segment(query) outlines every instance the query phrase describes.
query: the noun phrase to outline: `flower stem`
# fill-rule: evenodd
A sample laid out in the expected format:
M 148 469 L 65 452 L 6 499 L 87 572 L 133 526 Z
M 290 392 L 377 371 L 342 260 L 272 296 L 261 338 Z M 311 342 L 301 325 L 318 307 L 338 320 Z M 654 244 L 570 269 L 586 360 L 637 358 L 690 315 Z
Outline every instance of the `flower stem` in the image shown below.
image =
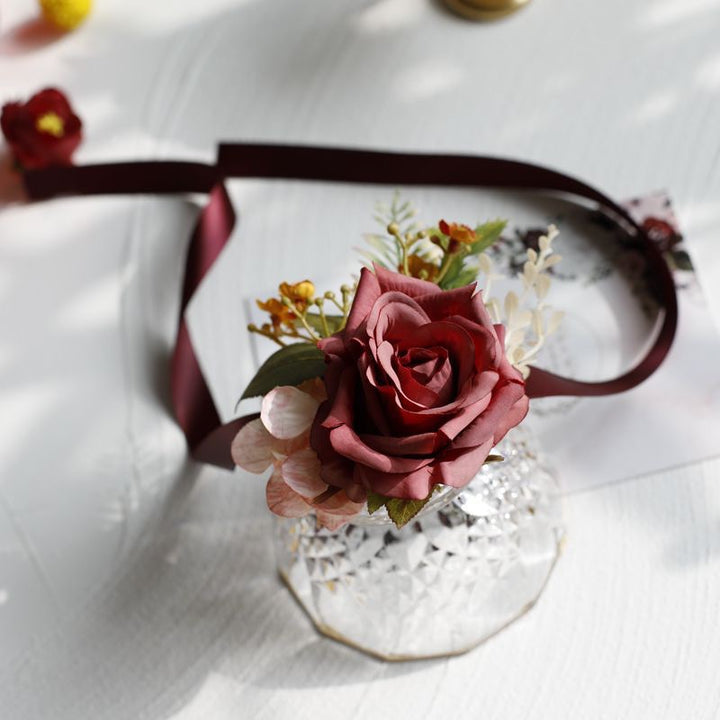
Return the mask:
M 258 328 L 255 324 L 251 324 L 247 326 L 248 331 L 258 334 L 267 338 L 275 342 L 281 347 L 285 347 L 286 345 L 277 335 L 269 331 Z
M 307 332 L 312 342 L 319 342 L 320 338 L 315 333 L 305 318 L 305 313 L 300 312 L 294 303 L 287 296 L 283 296 L 283 301 L 290 309 L 301 323 Z
M 316 303 L 319 313 L 324 334 L 325 337 L 329 337 L 331 334 L 327 321 L 327 319 L 324 310 L 323 303 L 322 299 L 318 299 Z
M 435 284 L 440 285 L 442 281 L 447 273 L 451 265 L 452 260 L 456 255 L 456 253 L 446 253 L 443 258 L 443 260 L 437 276 L 435 279 Z

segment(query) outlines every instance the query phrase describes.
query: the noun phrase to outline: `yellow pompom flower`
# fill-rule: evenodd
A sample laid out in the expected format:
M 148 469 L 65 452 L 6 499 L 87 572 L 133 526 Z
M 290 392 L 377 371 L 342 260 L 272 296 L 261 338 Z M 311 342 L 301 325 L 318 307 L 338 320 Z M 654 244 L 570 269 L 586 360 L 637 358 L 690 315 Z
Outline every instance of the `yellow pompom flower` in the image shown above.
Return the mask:
M 92 4 L 92 0 L 39 0 L 40 6 L 46 19 L 58 27 L 64 30 L 73 30 L 85 20 L 91 9 Z

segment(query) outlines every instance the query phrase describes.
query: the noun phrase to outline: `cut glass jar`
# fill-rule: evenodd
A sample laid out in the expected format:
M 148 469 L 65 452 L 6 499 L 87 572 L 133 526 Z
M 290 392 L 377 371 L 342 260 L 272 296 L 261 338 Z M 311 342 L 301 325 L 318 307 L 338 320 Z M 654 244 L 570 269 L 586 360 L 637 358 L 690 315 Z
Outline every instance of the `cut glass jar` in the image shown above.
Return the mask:
M 516 428 L 494 450 L 506 459 L 502 462 L 486 464 L 466 488 L 438 493 L 416 518 L 400 530 L 389 521 L 384 508 L 373 515 L 363 514 L 334 532 L 317 526 L 314 515 L 296 519 L 275 517 L 275 544 L 279 573 L 321 633 L 385 660 L 417 659 L 463 653 L 481 643 L 527 611 L 540 596 L 557 558 L 562 535 L 560 500 L 555 477 L 540 461 L 528 431 Z

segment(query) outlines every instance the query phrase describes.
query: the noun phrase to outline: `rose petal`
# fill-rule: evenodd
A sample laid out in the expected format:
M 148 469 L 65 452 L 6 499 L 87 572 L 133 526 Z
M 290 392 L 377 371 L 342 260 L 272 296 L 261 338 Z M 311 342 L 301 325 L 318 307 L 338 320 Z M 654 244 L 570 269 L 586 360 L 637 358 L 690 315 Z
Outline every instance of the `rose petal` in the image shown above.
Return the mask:
M 428 295 L 442 294 L 444 292 L 434 283 L 402 275 L 388 270 L 378 265 L 374 265 L 374 268 L 378 283 L 379 289 L 382 293 L 396 291 L 404 294 L 412 298 L 419 298 Z
M 524 393 L 521 398 L 507 411 L 496 427 L 493 436 L 493 444 L 495 445 L 501 441 L 507 432 L 521 423 L 527 415 L 529 408 L 529 397 Z
M 428 408 L 446 404 L 451 401 L 454 389 L 454 378 L 452 365 L 449 361 L 447 349 L 439 347 L 433 348 L 411 348 L 393 358 L 393 364 L 400 382 L 404 395 L 421 408 Z
M 309 429 L 317 411 L 319 403 L 315 398 L 293 386 L 281 386 L 273 389 L 263 398 L 261 412 L 261 420 L 272 436 L 281 439 L 288 439 L 296 437 Z
M 374 304 L 370 313 L 367 318 L 366 328 L 368 336 L 395 341 L 404 339 L 417 327 L 427 324 L 431 320 L 428 316 L 416 302 L 411 298 L 398 292 L 388 292 L 380 297 Z
M 330 442 L 337 453 L 350 460 L 376 470 L 387 473 L 394 473 L 413 472 L 430 462 L 430 458 L 402 457 L 390 456 L 375 450 L 364 443 L 356 432 L 346 425 L 342 425 L 330 431 Z
M 376 430 L 387 435 L 393 434 L 385 412 L 379 391 L 378 380 L 375 366 L 371 362 L 367 355 L 362 355 L 358 361 L 358 366 L 363 392 L 364 403 L 363 404 L 365 412 L 374 425 Z
M 329 337 L 321 339 L 318 343 L 319 349 L 327 356 L 329 355 L 340 356 L 345 353 L 345 346 L 340 335 L 333 335 Z
M 484 443 L 469 449 L 459 450 L 449 449 L 439 456 L 433 468 L 435 481 L 450 486 L 458 488 L 464 487 L 476 476 L 494 445 L 494 441 L 491 438 Z
M 442 406 L 413 411 L 402 407 L 395 393 L 388 388 L 382 388 L 379 393 L 383 399 L 385 413 L 391 421 L 393 430 L 391 434 L 408 436 L 425 432 L 442 431 L 450 439 L 460 432 L 479 414 L 485 410 L 491 399 L 491 394 L 498 381 L 498 374 L 493 371 L 487 371 L 471 377 L 452 403 Z
M 385 393 L 387 397 L 392 397 L 393 401 L 403 408 L 410 410 L 422 410 L 428 407 L 411 399 L 404 391 L 402 382 L 395 368 L 394 360 L 396 356 L 396 351 L 392 344 L 388 342 L 382 342 L 377 349 L 376 356 L 379 370 L 381 371 L 387 381 L 391 384 L 394 391 L 392 395 Z
M 503 324 L 494 324 L 493 326 L 497 337 L 501 347 L 504 349 L 505 345 L 504 346 L 505 340 L 506 330 Z
M 231 445 L 231 453 L 233 460 L 239 467 L 252 473 L 261 474 L 273 463 L 273 438 L 264 426 L 259 418 L 246 423 L 234 438 Z
M 438 293 L 425 295 L 421 297 L 417 298 L 417 303 L 432 321 L 442 320 L 454 315 L 467 316 L 472 298 L 475 291 L 475 283 L 470 285 Z
M 435 403 L 432 396 L 419 396 L 431 401 L 428 405 L 415 401 L 412 395 L 418 396 L 417 387 L 414 382 L 407 391 L 395 368 L 395 358 L 398 351 L 441 346 L 446 349 L 455 371 L 453 375 L 453 383 L 460 388 L 472 375 L 475 362 L 475 351 L 476 345 L 472 334 L 476 332 L 483 336 L 488 332 L 481 328 L 471 333 L 459 325 L 444 321 L 436 321 L 415 328 L 407 341 L 396 347 L 378 337 L 377 358 L 378 365 L 387 379 L 393 386 L 399 397 L 392 396 L 385 392 L 382 394 L 386 401 L 391 399 L 402 410 L 414 411 L 435 410 Z M 398 429 L 397 413 L 391 408 L 387 408 L 387 412 L 396 418 L 393 424 L 397 434 L 402 434 Z M 401 413 L 400 424 L 410 421 Z M 487 341 L 495 343 L 495 338 L 493 334 Z M 447 408 L 437 407 L 441 411 Z M 410 431 L 416 429 L 409 426 Z
M 455 316 L 448 318 L 448 322 L 452 322 L 465 329 L 472 338 L 475 345 L 475 367 L 477 371 L 481 371 L 485 369 L 497 369 L 499 363 L 504 356 L 504 349 L 497 336 L 493 326 L 487 328 L 479 326 L 472 321 L 460 316 Z
M 352 424 L 357 371 L 351 364 L 343 369 L 334 392 L 334 396 L 326 418 L 322 422 L 323 426 L 329 429 L 342 424 Z M 329 396 L 332 396 L 329 391 Z
M 465 395 L 468 399 L 472 398 L 472 402 L 467 401 L 460 404 L 456 411 L 438 430 L 450 441 L 462 432 L 482 414 L 490 405 L 493 401 L 497 382 L 497 374 L 489 371 L 473 378 L 473 389 Z
M 492 401 L 484 412 L 478 415 L 453 441 L 452 445 L 456 448 L 470 448 L 484 443 L 490 438 L 495 445 L 513 427 L 523 420 L 528 410 L 528 403 L 523 384 L 515 382 L 506 382 L 494 390 L 492 396 Z
M 474 365 L 475 347 L 475 340 L 474 333 L 455 323 L 443 320 L 429 323 L 414 330 L 412 335 L 404 342 L 398 346 L 398 351 L 412 348 L 442 346 L 448 351 L 448 355 L 455 367 L 456 386 L 460 387 L 472 373 Z M 484 329 L 478 328 L 477 333 L 486 333 Z
M 328 485 L 342 489 L 352 501 L 361 503 L 366 500 L 366 490 L 358 478 L 356 470 L 358 466 L 350 461 L 334 453 L 334 459 L 323 461 L 322 465 L 321 474 L 323 479 Z
M 376 275 L 366 267 L 362 268 L 360 277 L 353 301 L 351 310 L 343 333 L 343 337 L 348 338 L 352 337 L 355 333 L 360 325 L 364 323 L 380 293 L 380 289 Z
M 358 465 L 358 474 L 363 484 L 367 489 L 385 496 L 406 499 L 423 499 L 428 496 L 434 484 L 432 476 L 432 466 L 428 465 L 410 473 L 391 474 L 380 472 L 364 466 Z
M 329 432 L 323 425 L 323 414 L 328 411 L 326 407 L 330 403 L 324 403 L 321 407 L 311 430 L 310 439 L 311 446 L 316 452 L 321 462 L 321 477 L 324 482 L 331 486 L 345 489 L 349 497 L 353 500 L 359 502 L 365 498 L 365 490 L 356 480 L 354 476 L 354 464 L 350 461 L 337 454 L 330 443 Z
M 428 456 L 435 453 L 447 444 L 447 439 L 434 432 L 429 432 L 403 437 L 368 434 L 359 434 L 360 439 L 370 448 L 378 452 L 393 456 Z

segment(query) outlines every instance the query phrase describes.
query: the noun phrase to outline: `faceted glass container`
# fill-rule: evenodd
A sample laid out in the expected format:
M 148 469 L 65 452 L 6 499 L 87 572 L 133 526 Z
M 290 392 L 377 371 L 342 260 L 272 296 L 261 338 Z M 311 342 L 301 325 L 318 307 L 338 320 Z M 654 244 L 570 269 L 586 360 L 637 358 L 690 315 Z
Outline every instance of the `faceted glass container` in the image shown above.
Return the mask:
M 335 532 L 317 526 L 314 516 L 296 519 L 275 517 L 275 544 L 279 573 L 321 633 L 385 660 L 406 660 L 458 654 L 471 649 L 529 610 L 541 593 L 556 561 L 562 536 L 560 501 L 555 479 L 540 460 L 527 431 L 516 429 L 494 450 L 506 459 L 502 462 L 486 464 L 466 488 L 438 493 L 417 517 L 399 531 L 388 518 L 384 509 L 372 515 L 361 515 Z

